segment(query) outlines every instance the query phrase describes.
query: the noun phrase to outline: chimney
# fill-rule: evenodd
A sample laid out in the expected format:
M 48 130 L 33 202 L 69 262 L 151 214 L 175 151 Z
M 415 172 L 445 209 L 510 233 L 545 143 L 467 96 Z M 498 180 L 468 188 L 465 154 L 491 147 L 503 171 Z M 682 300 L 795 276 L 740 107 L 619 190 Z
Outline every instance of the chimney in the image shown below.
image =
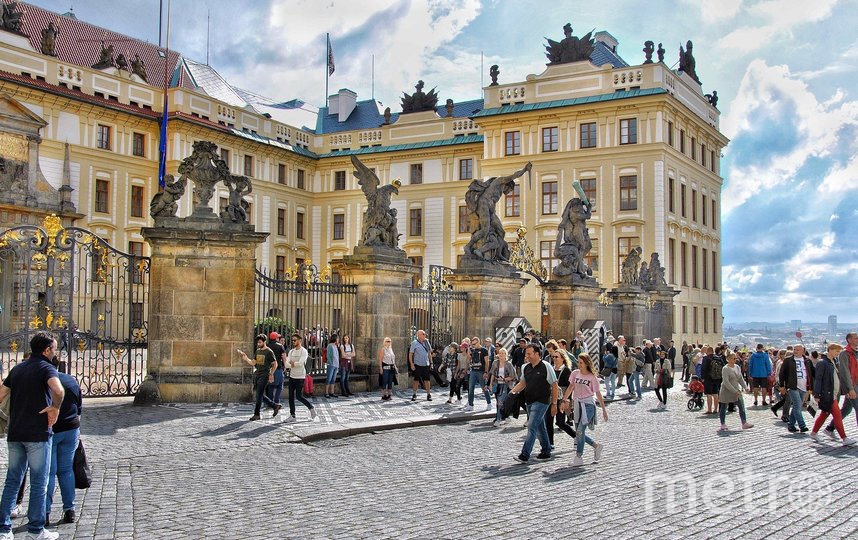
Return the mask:
M 612 52 L 617 53 L 618 40 L 616 38 L 606 31 L 599 31 L 594 35 L 594 39 L 596 42 L 600 42 L 606 45 Z
M 340 89 L 336 101 L 338 105 L 338 120 L 340 123 L 345 122 L 356 107 L 356 102 L 357 94 L 349 89 Z

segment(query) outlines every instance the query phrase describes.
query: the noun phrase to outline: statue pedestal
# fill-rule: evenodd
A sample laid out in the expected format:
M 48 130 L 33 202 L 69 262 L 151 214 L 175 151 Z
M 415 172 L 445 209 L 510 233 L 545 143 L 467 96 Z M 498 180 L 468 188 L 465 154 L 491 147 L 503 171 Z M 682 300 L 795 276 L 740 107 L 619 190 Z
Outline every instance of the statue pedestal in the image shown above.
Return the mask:
M 496 341 L 495 330 L 495 324 L 498 319 L 505 317 L 517 317 L 521 315 L 520 302 L 520 289 L 529 281 L 520 277 L 517 273 L 512 275 L 490 275 L 469 273 L 458 270 L 444 276 L 445 280 L 452 285 L 455 291 L 468 293 L 465 328 L 468 336 L 472 337 L 476 336 L 480 338 L 491 337 Z
M 343 277 L 345 282 L 357 285 L 356 305 L 357 321 L 355 334 L 353 340 L 356 350 L 354 369 L 356 373 L 369 375 L 367 388 L 378 388 L 378 352 L 382 348 L 384 337 L 391 337 L 400 373 L 398 379 L 401 387 L 410 384 L 407 374 L 407 355 L 411 340 L 410 331 L 409 292 L 413 275 L 419 274 L 419 269 L 404 258 L 398 262 L 385 262 L 388 258 L 367 256 L 356 248 L 356 253 L 332 264 Z
M 550 281 L 544 286 L 549 317 L 547 334 L 559 338 L 573 339 L 585 320 L 598 319 L 599 296 L 602 290 L 597 286 L 587 285 L 573 285 L 555 281 Z
M 645 327 L 647 310 L 647 293 L 638 286 L 621 285 L 620 287 L 608 293 L 613 303 L 622 306 L 622 327 L 618 329 L 613 329 L 614 336 L 623 335 L 626 339 L 629 346 L 641 345 L 643 340 L 649 337 L 645 335 Z
M 167 402 L 214 402 L 247 401 L 251 396 L 251 368 L 242 361 L 235 349 L 241 348 L 252 358 L 254 349 L 252 332 L 254 324 L 256 246 L 267 239 L 268 233 L 259 233 L 240 225 L 225 224 L 221 227 L 206 223 L 196 228 L 190 219 L 178 227 L 162 226 L 142 229 L 142 234 L 152 247 L 149 301 L 149 346 L 147 366 L 148 377 L 141 387 L 135 405 L 160 400 Z

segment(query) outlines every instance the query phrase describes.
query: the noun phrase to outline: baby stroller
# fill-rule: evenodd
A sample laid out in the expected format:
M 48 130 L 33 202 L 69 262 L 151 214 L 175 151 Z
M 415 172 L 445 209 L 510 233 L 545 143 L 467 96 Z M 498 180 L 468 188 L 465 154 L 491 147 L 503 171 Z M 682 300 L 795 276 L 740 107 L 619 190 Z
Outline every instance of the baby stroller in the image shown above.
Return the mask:
M 688 400 L 687 405 L 688 410 L 702 409 L 704 402 L 703 398 L 704 388 L 702 381 L 697 375 L 693 376 L 688 386 L 688 390 L 692 393 L 692 397 Z

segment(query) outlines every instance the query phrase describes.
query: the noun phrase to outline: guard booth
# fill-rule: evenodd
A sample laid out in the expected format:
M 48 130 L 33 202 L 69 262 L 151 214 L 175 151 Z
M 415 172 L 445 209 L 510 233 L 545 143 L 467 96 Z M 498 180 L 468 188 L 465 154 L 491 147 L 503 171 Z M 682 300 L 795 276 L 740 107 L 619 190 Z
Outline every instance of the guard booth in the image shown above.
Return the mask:
M 533 327 L 525 317 L 504 317 L 499 319 L 495 324 L 495 344 L 497 348 L 503 347 L 510 351 L 516 346 L 519 338 L 524 337 L 529 330 L 533 330 Z M 486 336 L 479 336 L 482 339 Z
M 590 319 L 583 322 L 580 329 L 583 335 L 590 356 L 596 361 L 601 361 L 602 352 L 611 332 L 610 328 L 606 320 L 594 320 Z

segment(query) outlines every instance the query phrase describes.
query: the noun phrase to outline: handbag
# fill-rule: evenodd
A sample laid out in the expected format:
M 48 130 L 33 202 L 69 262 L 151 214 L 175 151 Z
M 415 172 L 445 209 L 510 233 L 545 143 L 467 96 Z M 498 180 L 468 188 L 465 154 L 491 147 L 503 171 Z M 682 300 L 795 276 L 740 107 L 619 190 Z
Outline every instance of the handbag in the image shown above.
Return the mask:
M 87 461 L 85 450 L 81 438 L 79 442 L 73 458 L 73 469 L 75 480 L 75 489 L 86 489 L 90 487 L 92 482 L 92 474 L 91 469 Z
M 609 377 L 612 373 L 612 369 L 607 367 L 606 367 L 601 370 L 601 375 L 604 377 Z

